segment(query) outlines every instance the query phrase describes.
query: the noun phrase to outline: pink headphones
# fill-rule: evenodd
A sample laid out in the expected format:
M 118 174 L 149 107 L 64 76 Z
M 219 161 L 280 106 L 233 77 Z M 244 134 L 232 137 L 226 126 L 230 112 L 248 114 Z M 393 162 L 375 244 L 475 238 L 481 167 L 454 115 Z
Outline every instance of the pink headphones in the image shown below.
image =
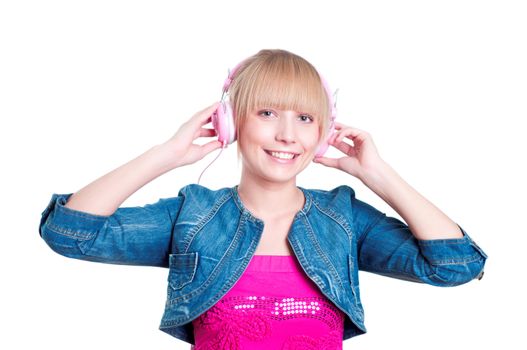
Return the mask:
M 219 142 L 222 142 L 224 148 L 229 144 L 233 143 L 236 139 L 236 132 L 232 107 L 229 101 L 226 100 L 227 93 L 236 73 L 236 72 L 243 62 L 240 62 L 233 70 L 229 72 L 228 76 L 224 82 L 221 102 L 218 108 L 212 115 L 212 124 L 217 133 Z M 325 79 L 319 74 L 321 79 L 331 107 L 330 123 L 326 137 L 317 150 L 315 157 L 322 157 L 329 147 L 329 140 L 334 133 L 335 129 L 336 109 L 336 101 L 334 101 L 333 96 Z

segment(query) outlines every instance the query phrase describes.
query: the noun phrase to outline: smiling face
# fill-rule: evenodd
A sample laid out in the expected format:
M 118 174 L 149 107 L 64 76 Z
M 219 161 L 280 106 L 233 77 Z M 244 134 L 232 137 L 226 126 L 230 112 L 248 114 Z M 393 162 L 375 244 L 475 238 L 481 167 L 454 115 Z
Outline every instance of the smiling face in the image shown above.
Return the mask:
M 268 180 L 277 181 L 296 180 L 296 175 L 306 168 L 313 158 L 318 145 L 328 128 L 330 112 L 330 102 L 318 72 L 311 64 L 301 57 L 283 50 L 263 50 L 244 61 L 236 71 L 229 93 L 234 112 L 237 136 L 238 156 L 242 155 L 244 171 L 241 175 L 250 174 Z
M 313 158 L 319 142 L 319 123 L 315 118 L 308 114 L 290 110 L 282 110 L 275 108 L 257 108 L 250 112 L 240 132 L 239 145 L 243 160 L 243 175 L 269 182 L 282 182 L 295 181 L 297 175 L 308 166 Z

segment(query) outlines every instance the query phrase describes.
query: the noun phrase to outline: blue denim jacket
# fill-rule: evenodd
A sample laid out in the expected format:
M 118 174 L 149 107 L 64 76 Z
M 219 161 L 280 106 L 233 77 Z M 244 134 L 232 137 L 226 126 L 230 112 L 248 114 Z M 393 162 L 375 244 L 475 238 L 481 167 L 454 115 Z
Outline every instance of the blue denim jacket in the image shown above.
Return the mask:
M 175 198 L 160 198 L 156 203 L 139 207 L 120 207 L 110 216 L 95 215 L 63 207 L 71 194 L 54 194 L 42 215 L 39 228 L 40 235 L 53 250 L 67 257 L 107 263 L 168 267 L 168 283 L 165 309 L 159 329 L 194 345 L 193 320 L 213 306 L 231 289 L 243 273 L 255 252 L 264 228 L 264 222 L 251 214 L 243 205 L 235 187 L 216 190 L 193 184 L 183 187 Z M 370 205 L 355 198 L 355 191 L 347 186 L 340 186 L 330 191 L 299 188 L 304 192 L 305 205 L 295 216 L 287 238 L 294 254 L 307 275 L 318 287 L 345 315 L 343 340 L 365 333 L 364 313 L 360 297 L 358 271 L 362 270 L 396 278 L 439 286 L 456 286 L 482 276 L 486 255 L 461 228 L 465 237 L 456 239 L 419 240 L 414 237 L 406 224 L 396 218 L 387 216 Z

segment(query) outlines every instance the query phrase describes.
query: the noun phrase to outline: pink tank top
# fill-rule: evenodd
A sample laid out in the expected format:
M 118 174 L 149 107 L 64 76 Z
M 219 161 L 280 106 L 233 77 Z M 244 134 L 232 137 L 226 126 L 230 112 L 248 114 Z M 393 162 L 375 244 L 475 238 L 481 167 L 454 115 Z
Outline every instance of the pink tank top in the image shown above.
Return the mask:
M 193 321 L 195 340 L 195 350 L 270 349 L 298 349 L 329 350 L 342 349 L 344 316 L 342 312 L 327 299 L 305 273 L 294 256 L 254 255 L 244 273 L 230 291 L 212 307 Z

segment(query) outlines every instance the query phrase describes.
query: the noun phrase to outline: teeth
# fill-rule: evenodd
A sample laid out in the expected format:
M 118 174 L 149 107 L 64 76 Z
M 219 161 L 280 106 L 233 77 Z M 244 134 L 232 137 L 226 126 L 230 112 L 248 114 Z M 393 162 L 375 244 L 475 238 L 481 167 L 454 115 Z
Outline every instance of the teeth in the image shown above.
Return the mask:
M 295 155 L 290 153 L 274 152 L 270 152 L 270 154 L 274 157 L 282 159 L 292 159 L 294 156 Z

